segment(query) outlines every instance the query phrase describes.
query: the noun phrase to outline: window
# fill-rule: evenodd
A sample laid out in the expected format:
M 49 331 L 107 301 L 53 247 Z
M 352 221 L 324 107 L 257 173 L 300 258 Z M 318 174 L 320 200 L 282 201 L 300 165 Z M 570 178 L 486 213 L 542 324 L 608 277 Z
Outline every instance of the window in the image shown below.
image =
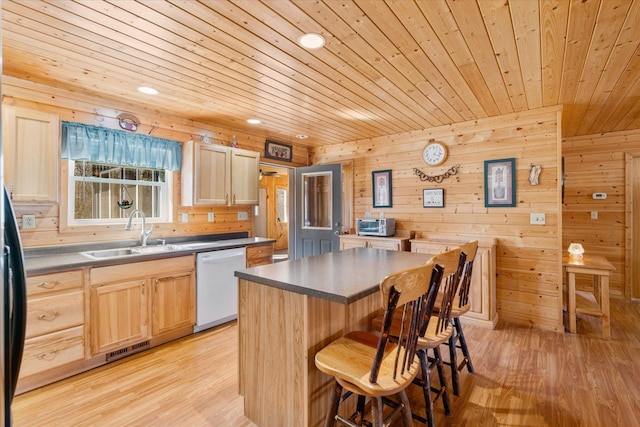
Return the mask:
M 69 161 L 69 196 L 68 200 L 69 224 L 95 224 L 124 223 L 134 209 L 140 209 L 151 222 L 170 221 L 171 205 L 171 182 L 172 172 L 161 169 L 121 166 L 83 161 Z

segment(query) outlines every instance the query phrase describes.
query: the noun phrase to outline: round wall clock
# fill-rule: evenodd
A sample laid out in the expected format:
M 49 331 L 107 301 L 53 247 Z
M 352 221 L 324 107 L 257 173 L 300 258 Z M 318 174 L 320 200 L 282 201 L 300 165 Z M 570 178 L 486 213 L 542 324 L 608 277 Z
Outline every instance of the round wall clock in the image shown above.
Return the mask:
M 431 142 L 424 148 L 423 153 L 423 159 L 425 163 L 431 166 L 436 166 L 444 163 L 448 156 L 448 151 L 447 147 L 443 143 L 437 142 Z

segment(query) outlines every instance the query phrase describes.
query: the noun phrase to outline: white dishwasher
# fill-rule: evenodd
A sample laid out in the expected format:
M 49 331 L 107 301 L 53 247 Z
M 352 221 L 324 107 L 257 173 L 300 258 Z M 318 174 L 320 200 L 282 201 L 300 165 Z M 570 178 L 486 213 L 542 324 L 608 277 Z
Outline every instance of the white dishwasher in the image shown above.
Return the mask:
M 237 278 L 233 275 L 236 270 L 246 269 L 246 250 L 244 247 L 231 249 L 199 253 L 196 259 L 196 324 L 193 332 L 198 332 L 221 324 L 237 318 L 238 293 Z

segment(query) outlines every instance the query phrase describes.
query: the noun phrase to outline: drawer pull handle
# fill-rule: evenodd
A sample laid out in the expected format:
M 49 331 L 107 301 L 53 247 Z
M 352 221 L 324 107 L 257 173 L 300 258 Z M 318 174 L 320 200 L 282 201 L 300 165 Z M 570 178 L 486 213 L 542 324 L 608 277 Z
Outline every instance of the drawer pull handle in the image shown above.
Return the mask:
M 41 288 L 50 289 L 54 289 L 56 286 L 60 284 L 60 282 L 58 281 L 45 282 L 47 281 L 38 283 L 37 287 Z
M 42 314 L 39 315 L 38 318 L 40 320 L 52 321 L 56 319 L 60 314 L 60 313 L 56 311 L 57 312 L 50 312 Z
M 53 351 L 46 353 L 41 354 L 37 356 L 37 359 L 41 360 L 50 361 L 55 359 L 58 353 L 57 349 L 56 351 Z

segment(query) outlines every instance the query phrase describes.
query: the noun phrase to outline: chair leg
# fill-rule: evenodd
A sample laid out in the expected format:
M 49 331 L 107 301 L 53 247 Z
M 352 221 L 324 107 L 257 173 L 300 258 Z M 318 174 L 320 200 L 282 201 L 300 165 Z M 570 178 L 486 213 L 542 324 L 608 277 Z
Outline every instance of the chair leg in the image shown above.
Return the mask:
M 440 383 L 440 389 L 438 393 L 441 394 L 445 415 L 450 415 L 450 404 L 446 384 L 446 378 L 444 372 L 442 358 L 439 347 L 435 347 L 433 350 Z
M 456 331 L 456 327 L 452 327 L 452 333 L 449 339 L 448 345 L 449 349 L 449 362 L 447 363 L 451 369 L 451 375 L 453 394 L 456 396 L 460 396 L 459 376 L 458 372 L 457 351 L 456 340 L 457 342 L 458 336 Z M 453 324 L 453 318 L 452 321 Z
M 420 360 L 423 392 L 424 397 L 426 414 L 426 425 L 429 427 L 435 427 L 434 410 L 434 406 L 433 401 L 431 395 L 431 387 L 429 371 L 429 363 L 426 349 L 421 349 L 417 352 Z
M 334 387 L 334 391 L 332 399 L 330 406 L 329 411 L 325 420 L 324 427 L 335 427 L 336 423 L 336 418 L 341 397 L 343 388 L 336 380 Z
M 465 363 L 469 373 L 474 373 L 474 370 L 464 334 L 461 323 L 459 318 L 454 318 L 456 334 L 460 342 L 460 347 L 464 356 L 464 360 L 463 363 Z M 458 368 L 462 370 L 463 365 Z
M 373 397 L 371 400 L 372 422 L 372 427 L 383 427 L 383 403 L 381 397 Z
M 403 406 L 402 410 L 403 426 L 408 427 L 413 426 L 413 419 L 409 401 L 406 392 L 406 390 L 402 390 L 399 394 L 400 401 Z

